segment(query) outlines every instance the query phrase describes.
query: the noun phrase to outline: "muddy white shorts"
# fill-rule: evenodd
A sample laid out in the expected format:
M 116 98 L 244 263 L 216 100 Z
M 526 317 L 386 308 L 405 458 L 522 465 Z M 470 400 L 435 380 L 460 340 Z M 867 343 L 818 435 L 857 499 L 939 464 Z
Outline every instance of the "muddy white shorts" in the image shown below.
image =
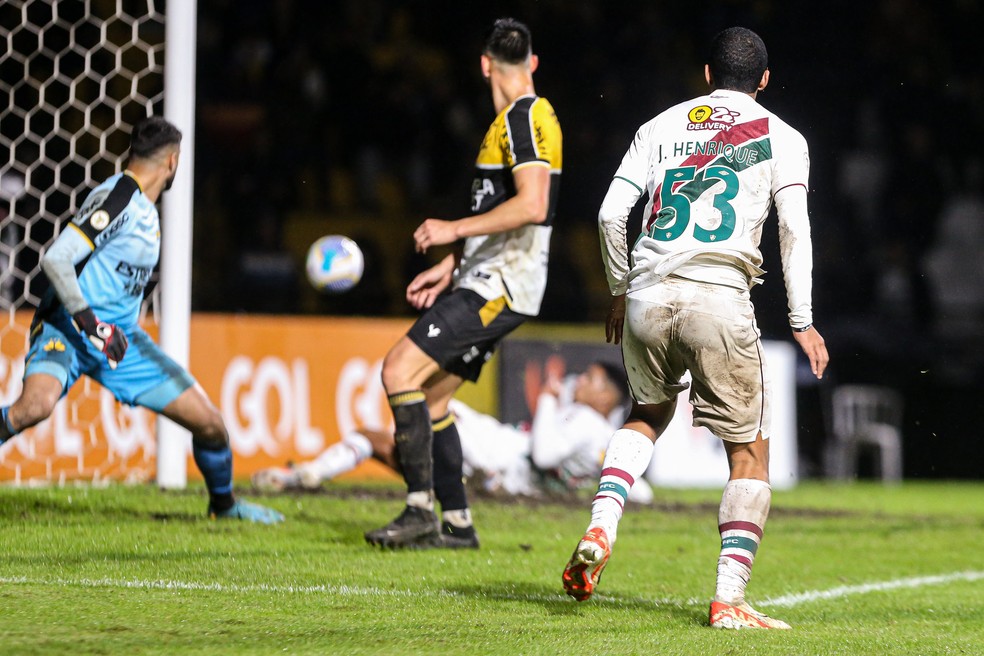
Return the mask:
M 770 437 L 770 396 L 768 374 L 748 290 L 692 281 L 671 276 L 654 285 L 628 294 L 622 345 L 624 362 L 632 395 L 641 404 L 663 403 L 689 387 L 680 381 L 687 369 L 691 372 L 692 386 L 689 399 L 693 406 L 693 426 L 705 426 L 720 439 L 741 443 L 754 441 L 760 430 L 764 440 Z

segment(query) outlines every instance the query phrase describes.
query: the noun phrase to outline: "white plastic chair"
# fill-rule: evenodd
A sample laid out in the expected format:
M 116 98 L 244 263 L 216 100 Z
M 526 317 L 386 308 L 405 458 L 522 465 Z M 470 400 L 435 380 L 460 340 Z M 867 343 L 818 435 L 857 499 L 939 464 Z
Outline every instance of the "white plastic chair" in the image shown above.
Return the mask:
M 832 395 L 832 416 L 833 440 L 828 449 L 827 473 L 829 477 L 843 480 L 856 478 L 859 452 L 862 448 L 873 447 L 879 449 L 878 472 L 885 483 L 897 483 L 901 481 L 903 460 L 901 432 L 902 420 L 902 399 L 899 393 L 889 388 L 870 385 L 841 385 L 834 389 Z

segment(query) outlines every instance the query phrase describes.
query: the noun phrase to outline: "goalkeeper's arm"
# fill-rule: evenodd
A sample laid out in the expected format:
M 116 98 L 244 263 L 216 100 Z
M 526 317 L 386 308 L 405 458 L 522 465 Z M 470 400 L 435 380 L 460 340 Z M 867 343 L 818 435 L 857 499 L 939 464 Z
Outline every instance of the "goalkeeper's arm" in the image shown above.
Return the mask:
M 88 307 L 79 284 L 75 266 L 91 254 L 94 249 L 87 237 L 71 223 L 47 250 L 41 261 L 41 267 L 66 310 L 72 315 Z
M 107 356 L 111 367 L 115 368 L 116 364 L 123 358 L 128 345 L 126 335 L 115 325 L 101 322 L 89 306 L 82 292 L 75 269 L 76 265 L 92 253 L 93 249 L 92 243 L 74 224 L 70 224 L 55 241 L 42 258 L 41 267 L 66 310 L 73 318 L 76 328 L 86 335 L 92 344 Z

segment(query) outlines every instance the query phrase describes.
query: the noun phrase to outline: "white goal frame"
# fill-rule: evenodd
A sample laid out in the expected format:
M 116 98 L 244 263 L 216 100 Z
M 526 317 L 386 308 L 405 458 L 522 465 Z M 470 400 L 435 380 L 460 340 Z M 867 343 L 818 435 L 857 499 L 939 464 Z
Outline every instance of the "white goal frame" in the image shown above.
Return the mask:
M 197 0 L 171 0 L 166 7 L 165 33 L 166 37 L 165 56 L 164 79 L 165 117 L 183 131 L 181 160 L 172 189 L 164 196 L 160 285 L 161 290 L 160 338 L 162 349 L 186 369 L 189 361 L 194 178 L 195 133 Z M 162 488 L 179 489 L 187 485 L 187 458 L 190 438 L 187 431 L 160 416 L 157 423 L 157 485 Z

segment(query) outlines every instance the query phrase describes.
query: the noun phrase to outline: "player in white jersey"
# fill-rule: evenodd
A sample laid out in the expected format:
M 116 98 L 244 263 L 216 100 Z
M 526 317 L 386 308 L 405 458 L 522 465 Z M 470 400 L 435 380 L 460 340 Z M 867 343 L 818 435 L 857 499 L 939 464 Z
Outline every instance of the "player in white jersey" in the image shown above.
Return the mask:
M 486 490 L 514 495 L 537 496 L 549 491 L 570 491 L 594 482 L 598 474 L 611 431 L 622 423 L 628 392 L 622 368 L 599 362 L 589 366 L 583 373 L 562 378 L 558 372 L 549 373 L 543 390 L 538 396 L 530 425 L 508 425 L 453 398 L 449 404 L 461 441 L 466 476 L 481 475 Z M 363 429 L 349 434 L 310 461 L 261 470 L 251 477 L 255 487 L 265 491 L 320 488 L 323 482 L 350 471 L 371 456 L 398 471 L 399 466 L 394 453 L 395 440 L 391 432 Z M 479 541 L 443 535 L 437 540 L 442 546 L 461 547 L 477 546 Z M 630 500 L 641 503 L 652 501 L 652 490 L 643 482 L 637 482 Z
M 397 452 L 408 490 L 406 507 L 394 521 L 364 535 L 370 544 L 388 547 L 412 546 L 416 541 L 433 542 L 437 532 L 471 537 L 474 533 L 461 476 L 461 447 L 454 423 L 447 410 L 448 401 L 465 379 L 475 381 L 500 340 L 539 310 L 546 283 L 548 251 L 562 162 L 562 136 L 559 123 L 549 102 L 535 93 L 532 75 L 538 65 L 527 26 L 512 19 L 495 21 L 481 56 L 482 73 L 489 85 L 497 115 L 482 142 L 476 162 L 469 216 L 455 220 L 426 219 L 413 233 L 418 252 L 464 240 L 455 251 L 411 281 L 407 289 L 407 301 L 424 312 L 384 358 L 382 378 L 394 416 Z M 435 495 L 442 506 L 443 523 L 435 514 Z
M 209 495 L 208 514 L 214 518 L 231 518 L 269 524 L 283 521 L 283 515 L 271 509 L 233 497 L 232 458 L 227 431 L 220 413 L 191 375 L 165 354 L 139 326 L 139 313 L 145 287 L 160 255 L 160 224 L 155 202 L 174 180 L 180 153 L 181 132 L 161 117 L 150 117 L 137 124 L 132 131 L 127 170 L 110 177 L 92 191 L 81 209 L 44 254 L 41 265 L 51 285 L 34 316 L 21 395 L 12 405 L 0 408 L 0 444 L 50 416 L 56 403 L 83 374 L 97 381 L 123 403 L 145 407 L 165 416 L 191 431 L 193 458 L 203 475 Z
M 765 45 L 753 31 L 732 27 L 715 36 L 705 74 L 713 92 L 666 110 L 639 129 L 614 178 L 599 213 L 602 250 L 613 300 L 606 328 L 608 340 L 621 343 L 634 404 L 626 423 L 611 437 L 589 525 L 561 577 L 567 593 L 580 601 L 591 596 L 609 556 L 628 489 L 647 469 L 654 445 L 672 417 L 677 395 L 688 387 L 680 379 L 688 369 L 693 381 L 690 393 L 695 425 L 704 426 L 723 441 L 731 470 L 719 510 L 720 551 L 715 595 L 710 608 L 709 625 L 719 628 L 788 628 L 787 624 L 755 611 L 745 600 L 745 590 L 771 502 L 768 468 L 770 428 L 770 388 L 749 291 L 763 273 L 759 244 L 763 224 L 773 201 L 777 208 L 781 254 L 792 335 L 809 358 L 814 375 L 821 378 L 829 358 L 822 338 L 812 324 L 811 289 L 812 256 L 807 203 L 809 155 L 802 136 L 755 101 L 770 80 Z M 651 199 L 642 230 L 628 255 L 625 238 L 628 213 L 645 190 Z

